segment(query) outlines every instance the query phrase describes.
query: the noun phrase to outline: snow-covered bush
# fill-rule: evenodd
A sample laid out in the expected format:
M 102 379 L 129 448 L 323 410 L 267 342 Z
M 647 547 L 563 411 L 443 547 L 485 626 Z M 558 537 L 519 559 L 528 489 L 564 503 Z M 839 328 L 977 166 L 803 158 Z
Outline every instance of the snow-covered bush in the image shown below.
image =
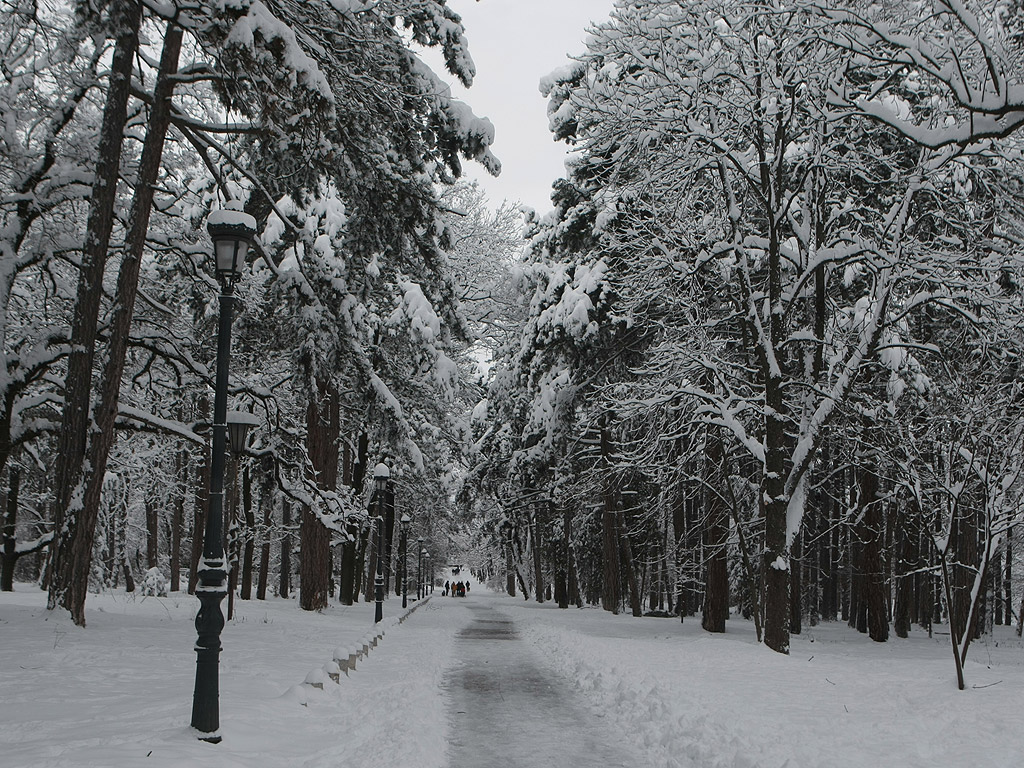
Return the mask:
M 153 567 L 147 571 L 142 581 L 141 587 L 141 591 L 144 596 L 151 596 L 166 597 L 168 594 L 168 582 L 159 568 Z

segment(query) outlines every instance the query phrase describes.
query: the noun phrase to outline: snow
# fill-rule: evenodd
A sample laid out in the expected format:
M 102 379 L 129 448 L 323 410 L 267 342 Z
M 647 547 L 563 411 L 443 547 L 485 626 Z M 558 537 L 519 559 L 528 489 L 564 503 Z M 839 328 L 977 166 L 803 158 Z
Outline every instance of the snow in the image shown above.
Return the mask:
M 227 45 L 236 45 L 255 49 L 257 34 L 267 44 L 279 41 L 283 51 L 283 65 L 292 75 L 292 84 L 304 86 L 308 89 L 317 93 L 327 102 L 333 104 L 335 99 L 330 83 L 313 58 L 304 52 L 297 39 L 294 30 L 279 19 L 260 0 L 253 0 L 246 15 L 236 21 L 226 41 Z
M 87 629 L 75 628 L 63 614 L 45 611 L 45 594 L 33 585 L 17 584 L 15 593 L 0 593 L 0 718 L 0 750 L 5 768 L 116 768 L 332 766 L 441 768 L 449 764 L 449 746 L 460 738 L 450 683 L 470 657 L 458 633 L 482 615 L 511 619 L 519 637 L 473 648 L 480 677 L 512 652 L 541 667 L 548 685 L 560 692 L 609 742 L 643 768 L 739 767 L 943 768 L 977 764 L 1014 765 L 1024 746 L 1017 715 L 1024 692 L 1024 644 L 1005 626 L 974 646 L 966 664 L 967 690 L 958 692 L 943 626 L 931 637 L 915 626 L 909 638 L 875 643 L 841 623 L 810 627 L 792 638 L 790 656 L 777 655 L 756 642 L 752 624 L 733 616 L 722 636 L 704 633 L 698 620 L 618 617 L 596 608 L 563 610 L 488 592 L 474 582 L 469 598 L 433 596 L 399 624 L 401 601 L 392 595 L 385 603 L 384 636 L 348 671 L 348 658 L 371 644 L 373 603 L 330 607 L 321 613 L 302 612 L 295 600 L 235 601 L 238 618 L 225 626 L 220 671 L 222 744 L 200 743 L 188 725 L 195 665 L 193 619 L 198 600 L 183 594 L 142 598 L 115 592 L 88 596 Z M 506 763 L 528 767 L 578 764 L 586 755 L 559 755 L 560 743 L 530 744 L 529 712 L 508 723 L 512 744 L 522 744 Z
M 254 232 L 257 230 L 257 224 L 255 218 L 250 215 L 240 211 L 222 209 L 218 209 L 211 212 L 207 220 L 209 225 L 220 225 L 243 226 Z

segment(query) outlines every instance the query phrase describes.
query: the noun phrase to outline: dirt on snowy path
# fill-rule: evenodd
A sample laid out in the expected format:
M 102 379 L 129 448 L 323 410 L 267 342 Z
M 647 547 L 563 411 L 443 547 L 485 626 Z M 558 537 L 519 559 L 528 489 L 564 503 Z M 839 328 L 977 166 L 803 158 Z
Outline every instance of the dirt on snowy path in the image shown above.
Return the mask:
M 512 618 L 493 607 L 494 596 L 485 594 L 452 599 L 472 611 L 472 621 L 456 634 L 452 664 L 445 674 L 443 688 L 448 717 L 448 763 L 451 768 L 565 768 L 601 766 L 607 768 L 636 764 L 579 698 L 580 694 L 538 659 L 534 649 L 520 638 Z

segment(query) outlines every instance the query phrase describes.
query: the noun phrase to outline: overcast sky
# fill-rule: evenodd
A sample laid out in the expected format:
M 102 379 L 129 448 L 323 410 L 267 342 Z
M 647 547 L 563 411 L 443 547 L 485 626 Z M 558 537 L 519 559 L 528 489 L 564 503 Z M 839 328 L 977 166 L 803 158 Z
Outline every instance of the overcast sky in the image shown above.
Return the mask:
M 469 104 L 478 116 L 489 118 L 495 124 L 496 134 L 493 151 L 503 164 L 501 176 L 494 180 L 476 163 L 465 163 L 466 176 L 478 179 L 486 191 L 492 205 L 496 206 L 504 199 L 519 201 L 543 213 L 550 209 L 550 183 L 564 174 L 564 144 L 555 144 L 547 127 L 546 100 L 539 94 L 539 79 L 569 62 L 568 54 L 580 54 L 585 50 L 586 29 L 592 21 L 606 20 L 614 0 L 448 0 L 447 5 L 462 16 L 477 74 L 473 87 L 467 91 L 457 84 L 452 86 L 454 95 Z M 450 83 L 454 80 L 444 69 L 440 56 L 429 50 L 424 56 L 438 75 Z

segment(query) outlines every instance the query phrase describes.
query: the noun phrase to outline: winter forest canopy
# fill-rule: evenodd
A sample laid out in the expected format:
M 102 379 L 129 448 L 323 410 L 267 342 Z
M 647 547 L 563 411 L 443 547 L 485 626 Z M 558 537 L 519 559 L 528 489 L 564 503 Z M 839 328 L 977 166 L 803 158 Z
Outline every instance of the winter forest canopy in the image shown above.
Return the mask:
M 490 206 L 476 187 L 460 179 L 466 161 L 498 174 L 491 123 L 454 98 L 418 52 L 440 48 L 450 77 L 472 84 L 471 31 L 443 0 L 1 0 L 0 317 L 4 336 L 0 407 L 0 485 L 5 496 L 1 585 L 34 580 L 81 625 L 88 592 L 143 578 L 143 589 L 195 589 L 209 484 L 211 407 L 219 295 L 205 225 L 212 211 L 230 209 L 253 216 L 259 235 L 235 296 L 230 406 L 256 417 L 248 446 L 229 463 L 227 539 L 231 562 L 230 600 L 296 592 L 305 611 L 372 593 L 371 466 L 388 463 L 393 481 L 384 546 L 390 590 L 397 587 L 397 518 L 404 513 L 436 563 L 460 562 L 532 599 L 700 619 L 707 632 L 724 632 L 731 609 L 754 623 L 766 646 L 783 653 L 804 624 L 845 619 L 877 641 L 948 622 L 958 673 L 973 637 L 1024 615 L 1021 572 L 1024 246 L 1024 5 L 1018 0 L 778 0 L 620 0 L 569 64 L 542 81 L 553 137 L 573 148 L 566 178 L 554 181 L 550 214 Z

